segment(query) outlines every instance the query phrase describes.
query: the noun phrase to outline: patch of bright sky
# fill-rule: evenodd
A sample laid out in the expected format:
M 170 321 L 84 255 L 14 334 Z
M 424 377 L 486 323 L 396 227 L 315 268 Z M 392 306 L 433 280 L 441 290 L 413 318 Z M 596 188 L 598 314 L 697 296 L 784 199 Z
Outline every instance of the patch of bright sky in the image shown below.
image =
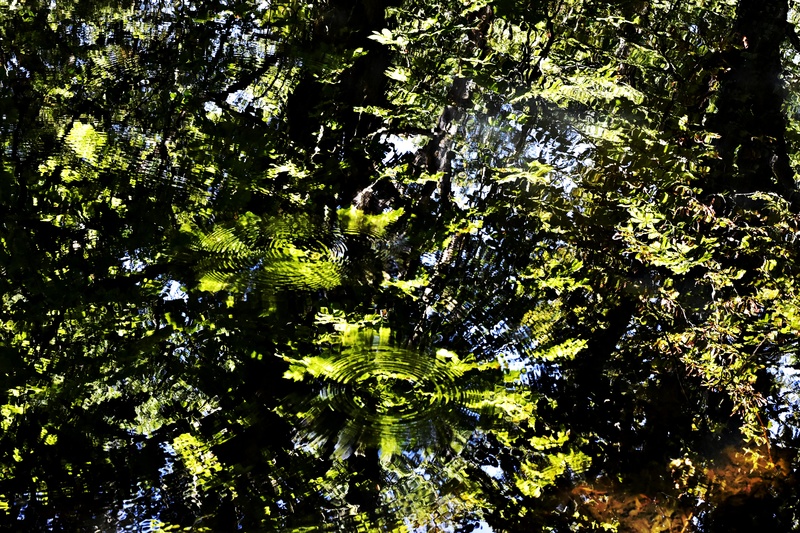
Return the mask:
M 226 101 L 229 105 L 241 112 L 243 111 L 252 103 L 253 99 L 252 93 L 246 89 L 242 89 L 228 94 Z
M 480 468 L 488 475 L 493 478 L 497 480 L 502 480 L 504 476 L 503 470 L 499 467 L 488 465 L 482 465 Z
M 392 151 L 385 156 L 383 162 L 386 163 L 395 158 L 408 153 L 415 153 L 425 142 L 425 138 L 419 135 L 407 137 L 401 137 L 395 134 L 391 134 L 384 137 L 383 141 L 389 144 L 392 149 Z
M 795 356 L 791 354 L 784 354 L 778 364 L 770 370 L 780 388 L 780 402 L 789 408 L 781 410 L 777 416 L 777 420 L 772 420 L 769 425 L 770 433 L 773 438 L 778 438 L 783 428 L 788 426 L 794 437 L 800 435 L 800 428 L 797 421 L 797 414 L 800 410 L 800 369 L 796 368 Z
M 188 296 L 180 283 L 174 280 L 169 280 L 162 291 L 162 295 L 163 299 L 167 301 L 174 300 L 181 300 L 188 301 Z
M 421 264 L 427 267 L 431 267 L 435 266 L 438 260 L 436 253 L 430 252 L 426 252 L 420 255 L 420 260 Z
M 122 268 L 127 271 L 132 272 L 139 272 L 143 270 L 147 266 L 144 262 L 134 258 L 129 255 L 127 255 L 121 258 L 122 262 Z

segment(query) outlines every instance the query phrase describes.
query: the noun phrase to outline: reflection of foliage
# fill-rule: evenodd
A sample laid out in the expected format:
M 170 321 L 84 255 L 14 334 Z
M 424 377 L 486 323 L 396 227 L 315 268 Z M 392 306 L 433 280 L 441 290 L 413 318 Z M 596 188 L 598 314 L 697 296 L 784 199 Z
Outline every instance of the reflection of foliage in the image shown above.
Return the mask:
M 145 2 L 138 7 L 66 0 L 0 5 L 0 217 L 0 391 L 0 505 L 12 529 L 71 530 L 149 527 L 304 531 L 326 522 L 345 532 L 427 524 L 430 530 L 486 519 L 497 531 L 724 528 L 763 503 L 761 529 L 787 530 L 797 522 L 797 498 L 790 474 L 797 430 L 794 370 L 798 343 L 798 203 L 793 172 L 798 163 L 798 52 L 785 41 L 787 2 L 701 2 L 481 1 Z M 727 447 L 743 430 L 752 454 Z
M 319 445 L 330 439 L 335 440 L 335 454 L 346 457 L 361 448 L 379 448 L 383 462 L 406 449 L 444 449 L 461 446 L 458 442 L 459 434 L 474 423 L 474 418 L 495 404 L 481 388 L 486 379 L 495 374 L 496 365 L 480 365 L 472 358 L 461 359 L 456 353 L 442 349 L 433 355 L 392 346 L 390 328 L 380 325 L 380 315 L 368 316 L 357 322 L 350 322 L 340 313 L 328 314 L 325 309 L 316 320 L 323 331 L 333 325 L 333 332 L 324 332 L 317 342 L 332 346 L 324 349 L 320 355 L 299 358 L 285 357 L 290 366 L 284 376 L 288 379 L 310 382 L 318 392 L 298 415 L 308 437 Z
M 324 220 L 315 221 L 303 214 L 263 218 L 249 211 L 237 216 L 233 224 L 215 225 L 211 232 L 205 232 L 186 222 L 181 229 L 194 240 L 193 249 L 201 255 L 196 267 L 199 277 L 199 289 L 214 292 L 222 290 L 245 292 L 256 290 L 278 290 L 288 288 L 312 290 L 333 288 L 341 284 L 344 273 L 347 246 L 343 234 L 379 239 L 385 236 L 388 227 L 403 215 L 402 209 L 378 215 L 369 215 L 358 209 L 340 209 L 334 230 L 326 230 Z
M 197 266 L 200 276 L 199 290 L 217 291 L 224 290 L 243 292 L 257 290 L 289 288 L 308 289 L 333 288 L 341 283 L 342 258 L 324 244 L 311 222 L 303 217 L 298 217 L 292 220 L 287 217 L 272 221 L 264 220 L 250 212 L 238 217 L 233 227 L 216 227 L 213 232 L 200 237 L 196 249 L 203 254 Z M 185 231 L 193 233 L 188 226 Z
M 369 215 L 360 210 L 353 208 L 339 210 L 338 216 L 343 233 L 366 235 L 376 238 L 380 238 L 384 236 L 388 226 L 396 221 L 402 216 L 403 212 L 402 208 L 377 215 Z
M 172 447 L 183 462 L 188 473 L 194 482 L 186 488 L 194 493 L 199 489 L 204 490 L 210 490 L 212 487 L 205 486 L 214 478 L 216 472 L 221 471 L 221 465 L 211 450 L 208 449 L 205 444 L 189 433 L 185 433 L 173 438 Z

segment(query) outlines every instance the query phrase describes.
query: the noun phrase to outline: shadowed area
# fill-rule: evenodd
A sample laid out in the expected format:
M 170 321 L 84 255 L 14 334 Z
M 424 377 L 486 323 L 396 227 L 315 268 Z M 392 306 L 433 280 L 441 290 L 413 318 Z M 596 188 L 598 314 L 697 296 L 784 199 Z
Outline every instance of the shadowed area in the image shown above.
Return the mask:
M 800 227 L 796 173 L 800 160 L 800 16 L 788 0 L 644 2 L 460 0 L 144 1 L 0 1 L 0 529 L 12 531 L 374 531 L 411 532 L 649 531 L 672 532 L 792 531 L 800 521 L 797 472 L 799 439 Z

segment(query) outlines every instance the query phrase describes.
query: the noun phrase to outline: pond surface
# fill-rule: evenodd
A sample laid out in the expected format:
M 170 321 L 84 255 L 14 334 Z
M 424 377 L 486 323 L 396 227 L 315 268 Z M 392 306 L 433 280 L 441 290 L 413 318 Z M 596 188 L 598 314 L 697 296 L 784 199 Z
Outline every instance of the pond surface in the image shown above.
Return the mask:
M 0 173 L 0 391 L 0 523 L 10 531 L 496 531 L 787 531 L 800 529 L 796 475 L 798 438 L 796 357 L 800 327 L 797 205 L 793 169 L 800 157 L 798 52 L 784 36 L 796 14 L 776 0 L 764 8 L 720 2 L 646 3 L 543 2 L 538 8 L 497 1 L 144 2 L 0 2 Z

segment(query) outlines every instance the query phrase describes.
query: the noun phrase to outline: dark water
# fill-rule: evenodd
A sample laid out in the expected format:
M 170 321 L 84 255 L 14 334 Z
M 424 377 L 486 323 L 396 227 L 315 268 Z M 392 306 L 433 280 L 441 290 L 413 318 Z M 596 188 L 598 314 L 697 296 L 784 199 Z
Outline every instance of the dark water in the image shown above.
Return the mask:
M 724 112 L 703 107 L 724 67 L 713 51 L 724 50 L 736 11 L 725 3 L 597 6 L 590 2 L 519 7 L 506 3 L 330 2 L 17 2 L 0 4 L 0 136 L 2 140 L 0 378 L 5 393 L 0 411 L 0 517 L 8 531 L 756 531 L 790 531 L 800 527 L 796 490 L 797 405 L 796 210 L 774 201 L 722 211 L 718 200 L 754 191 L 704 189 Z M 785 109 L 795 109 L 796 52 L 784 46 Z M 788 115 L 783 155 L 795 158 L 796 117 Z M 736 167 L 764 173 L 756 155 L 739 157 Z M 766 199 L 783 194 L 766 186 Z

